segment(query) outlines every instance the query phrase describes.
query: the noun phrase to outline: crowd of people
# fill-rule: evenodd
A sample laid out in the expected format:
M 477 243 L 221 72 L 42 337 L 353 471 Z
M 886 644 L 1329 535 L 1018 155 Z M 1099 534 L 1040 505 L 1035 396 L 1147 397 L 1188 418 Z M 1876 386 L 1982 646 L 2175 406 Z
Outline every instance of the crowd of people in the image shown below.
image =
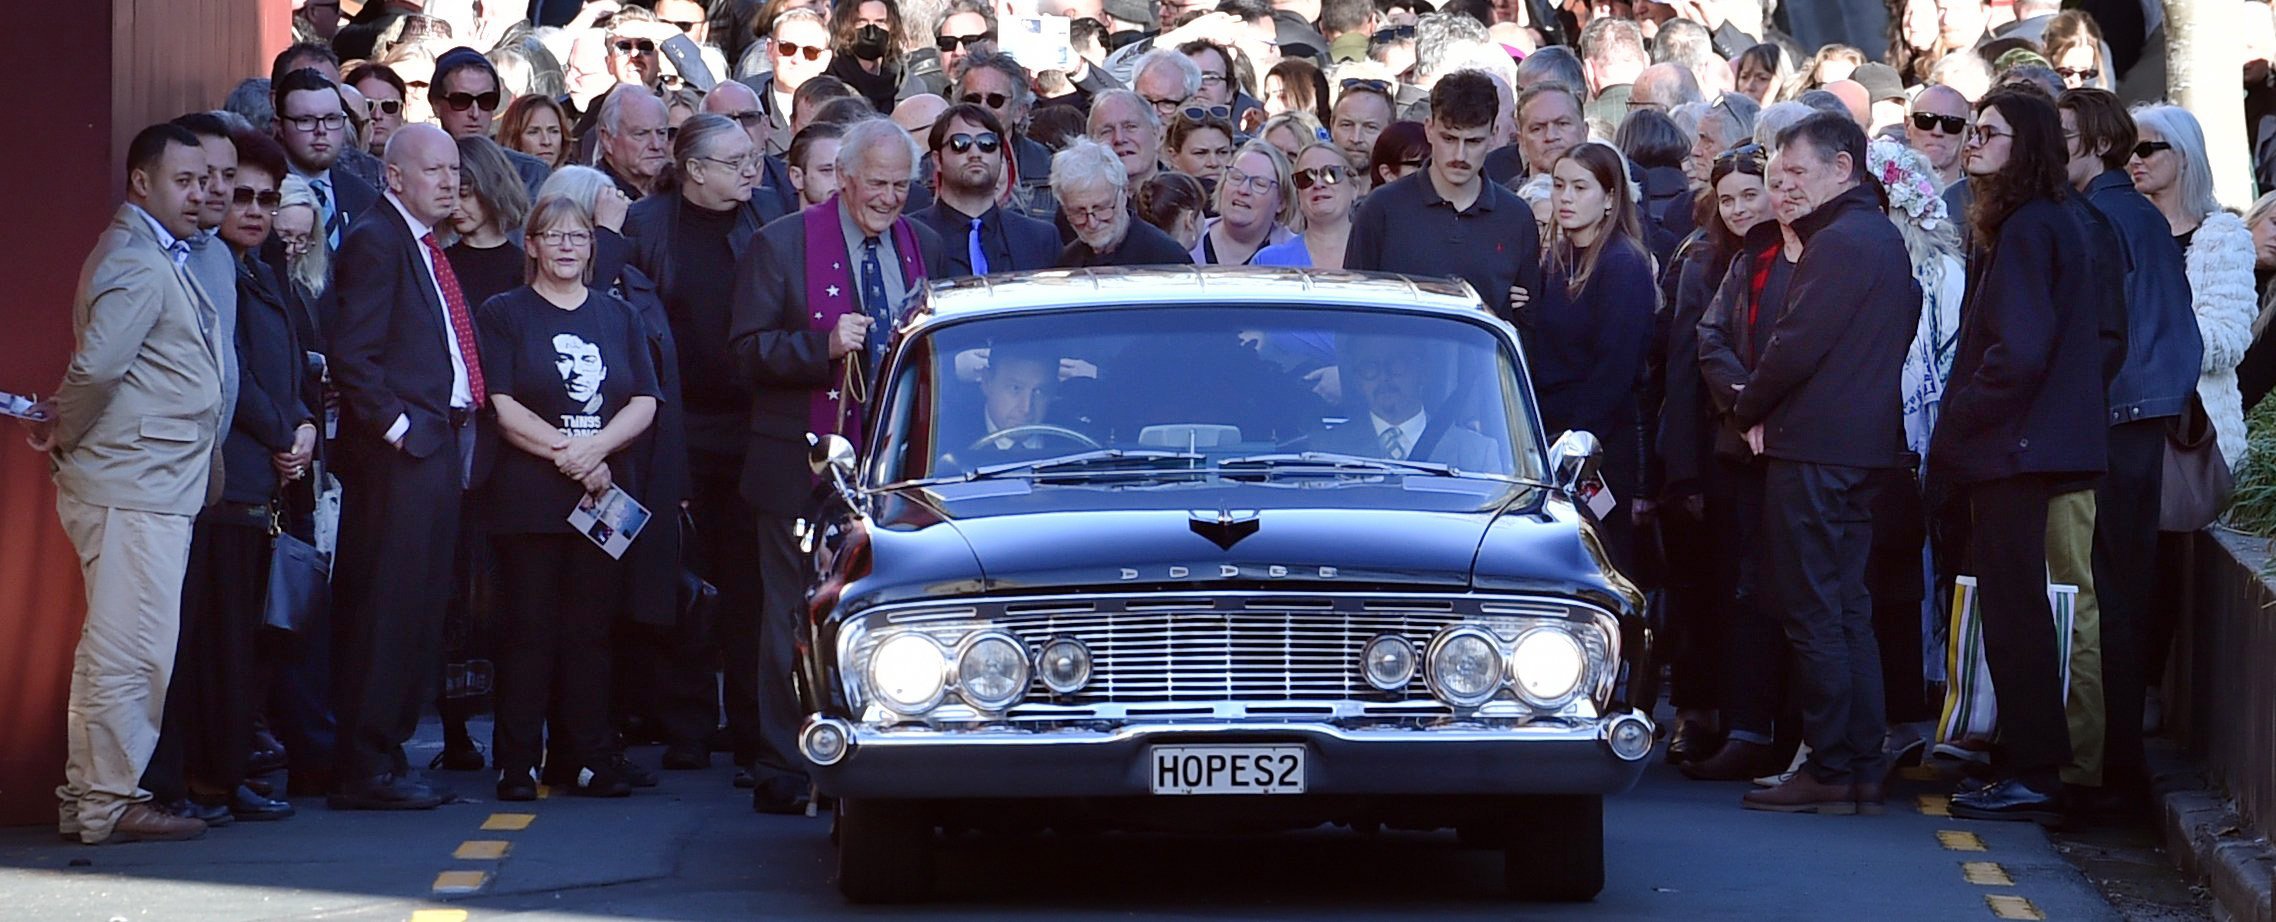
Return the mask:
M 147 127 L 126 151 L 127 198 L 90 257 L 73 318 L 80 348 L 29 440 L 55 460 L 59 515 L 82 560 L 90 609 L 74 672 L 59 830 L 73 841 L 191 838 L 215 824 L 291 817 L 290 793 L 324 794 L 331 809 L 429 809 L 454 796 L 429 770 L 495 770 L 497 797 L 618 796 L 659 781 L 626 747 L 660 742 L 662 770 L 699 770 L 725 750 L 761 812 L 804 811 L 791 661 L 804 581 L 795 528 L 810 491 L 806 433 L 859 433 L 856 399 L 910 297 L 930 279 L 1055 267 L 1252 264 L 1460 278 L 1521 333 L 1544 430 L 1597 433 L 1613 506 L 1597 518 L 1607 553 L 1653 593 L 1676 709 L 1667 757 L 1693 779 L 1761 782 L 1747 808 L 1874 813 L 1888 768 L 1933 744 L 1940 632 L 1957 577 L 1972 576 L 2000 711 L 1997 744 L 1944 747 L 1986 768 L 1951 801 L 1955 815 L 2038 820 L 2139 811 L 2171 613 L 2159 604 L 2163 471 L 2194 424 L 2230 469 L 2246 452 L 2243 415 L 2276 381 L 2263 307 L 2276 271 L 2276 195 L 2238 217 L 2217 205 L 2204 133 L 2164 92 L 2158 4 L 1894 0 L 1870 26 L 1850 3 L 1566 0 L 1045 0 L 1040 13 L 1071 17 L 1072 64 L 1031 70 L 997 41 L 1021 9 L 982 0 L 605 0 L 483 4 L 373 0 L 344 22 L 332 4 L 296 4 L 296 42 L 213 109 Z M 2248 40 L 2246 101 L 2263 188 L 2276 169 L 2270 4 L 2232 0 Z M 333 550 L 328 615 L 277 611 L 282 535 Z M 655 515 L 620 560 L 567 518 L 621 491 Z M 428 707 L 443 715 L 445 748 L 422 768 L 404 750 Z M 2055 636 L 2048 580 L 2081 590 L 2071 637 Z M 487 752 L 466 727 L 484 690 L 496 721 Z

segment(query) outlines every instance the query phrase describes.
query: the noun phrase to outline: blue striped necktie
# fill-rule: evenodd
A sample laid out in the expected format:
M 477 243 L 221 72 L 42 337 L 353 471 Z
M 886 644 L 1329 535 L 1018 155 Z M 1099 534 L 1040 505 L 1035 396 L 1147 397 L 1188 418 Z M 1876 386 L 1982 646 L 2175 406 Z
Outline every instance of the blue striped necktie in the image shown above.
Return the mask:
M 337 251 L 344 233 L 345 221 L 333 198 L 331 188 L 331 180 L 328 176 L 309 180 L 311 189 L 323 212 L 327 238 L 330 249 Z

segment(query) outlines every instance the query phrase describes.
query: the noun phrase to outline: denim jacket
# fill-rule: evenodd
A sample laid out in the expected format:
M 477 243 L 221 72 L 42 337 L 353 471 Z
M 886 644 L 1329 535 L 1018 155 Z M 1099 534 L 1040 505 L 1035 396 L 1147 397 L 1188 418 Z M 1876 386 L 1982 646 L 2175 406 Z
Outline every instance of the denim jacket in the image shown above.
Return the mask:
M 2127 355 L 2107 391 L 2108 420 L 2111 425 L 2180 415 L 2198 380 L 2202 348 L 2182 253 L 2164 216 L 2136 189 L 2123 171 L 2107 170 L 2089 182 L 2085 190 L 2088 201 L 2108 219 L 2118 235 L 2126 257 Z

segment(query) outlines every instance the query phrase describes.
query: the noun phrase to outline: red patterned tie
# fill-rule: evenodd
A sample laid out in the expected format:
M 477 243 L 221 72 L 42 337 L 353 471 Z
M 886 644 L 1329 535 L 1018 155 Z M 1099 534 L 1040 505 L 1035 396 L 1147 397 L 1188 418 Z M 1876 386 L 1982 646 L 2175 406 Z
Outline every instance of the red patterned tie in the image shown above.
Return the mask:
M 434 273 L 445 300 L 450 324 L 466 369 L 473 406 L 478 409 L 486 402 L 486 391 L 475 337 L 468 308 L 454 271 L 433 234 L 429 233 L 421 239 L 431 255 Z

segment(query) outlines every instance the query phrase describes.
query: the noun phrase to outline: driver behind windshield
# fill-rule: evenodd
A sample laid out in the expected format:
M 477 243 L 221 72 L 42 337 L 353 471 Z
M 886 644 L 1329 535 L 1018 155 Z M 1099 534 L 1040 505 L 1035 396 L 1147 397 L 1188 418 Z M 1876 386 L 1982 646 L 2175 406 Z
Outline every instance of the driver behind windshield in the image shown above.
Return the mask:
M 1060 359 L 1030 348 L 999 346 L 990 350 L 987 366 L 980 372 L 978 384 L 979 406 L 951 407 L 944 415 L 942 444 L 950 450 L 950 460 L 988 453 L 1067 445 L 1065 435 L 1052 442 L 1037 429 L 1042 428 L 1059 385 Z
M 1455 424 L 1451 413 L 1431 414 L 1428 404 L 1449 390 L 1443 379 L 1446 362 L 1433 362 L 1424 343 L 1401 337 L 1356 337 L 1350 340 L 1342 360 L 1344 390 L 1357 395 L 1365 414 L 1314 437 L 1308 449 L 1367 457 L 1435 462 L 1465 471 L 1481 472 L 1498 470 L 1493 442 L 1479 433 Z

